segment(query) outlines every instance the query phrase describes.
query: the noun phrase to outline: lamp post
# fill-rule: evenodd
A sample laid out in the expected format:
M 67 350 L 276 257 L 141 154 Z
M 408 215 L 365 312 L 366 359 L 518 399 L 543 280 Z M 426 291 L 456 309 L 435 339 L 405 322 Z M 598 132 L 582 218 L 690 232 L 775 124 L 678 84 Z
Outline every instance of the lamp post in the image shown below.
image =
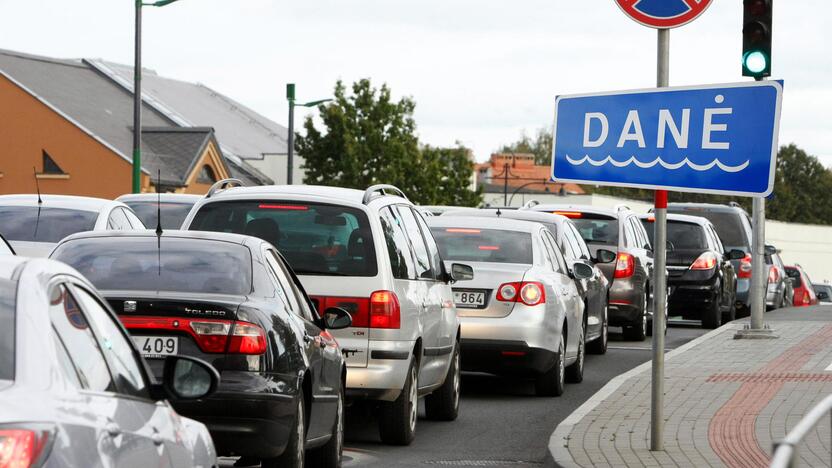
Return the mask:
M 289 103 L 288 134 L 287 143 L 288 147 L 287 170 L 287 185 L 293 185 L 293 170 L 294 148 L 294 108 L 298 106 L 303 107 L 312 107 L 334 100 L 332 99 L 325 99 L 307 102 L 308 103 L 295 103 L 295 83 L 288 83 L 286 86 L 287 99 Z
M 150 3 L 145 3 L 140 0 L 135 0 L 135 39 L 134 62 L 134 90 L 133 137 L 133 158 L 132 189 L 133 193 L 139 193 L 141 189 L 141 37 L 142 7 L 146 6 L 161 7 L 179 0 L 160 0 Z

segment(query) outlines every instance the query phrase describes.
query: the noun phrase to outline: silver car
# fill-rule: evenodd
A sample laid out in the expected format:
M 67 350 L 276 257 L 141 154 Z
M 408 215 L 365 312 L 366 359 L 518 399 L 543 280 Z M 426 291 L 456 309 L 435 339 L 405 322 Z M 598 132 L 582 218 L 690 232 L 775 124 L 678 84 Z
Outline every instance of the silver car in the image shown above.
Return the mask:
M 563 394 L 565 379 L 579 383 L 583 377 L 587 320 L 584 303 L 576 286 L 575 279 L 587 279 L 593 275 L 593 267 L 584 261 L 566 263 L 551 232 L 541 223 L 518 220 L 480 217 L 457 217 L 444 215 L 427 219 L 445 260 L 463 262 L 474 267 L 474 280 L 453 286 L 453 292 L 462 327 L 462 366 L 464 370 L 481 371 L 501 375 L 517 375 L 535 378 L 537 395 L 556 396 Z

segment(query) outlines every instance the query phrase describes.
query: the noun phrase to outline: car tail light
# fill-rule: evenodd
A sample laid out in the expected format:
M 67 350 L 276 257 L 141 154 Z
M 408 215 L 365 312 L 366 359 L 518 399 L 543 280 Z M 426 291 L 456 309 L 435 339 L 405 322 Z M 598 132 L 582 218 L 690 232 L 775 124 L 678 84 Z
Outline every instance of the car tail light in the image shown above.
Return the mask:
M 200 350 L 205 353 L 263 354 L 266 350 L 265 330 L 256 324 L 240 321 L 224 320 L 194 319 L 174 317 L 132 316 L 119 318 L 128 330 L 162 330 L 189 334 L 195 341 Z
M 257 208 L 264 209 L 282 210 L 291 211 L 306 211 L 309 209 L 308 206 L 298 205 L 276 204 L 260 204 Z
M 806 306 L 811 305 L 811 298 L 809 293 L 808 290 L 804 290 L 803 292 L 802 305 Z
M 584 213 L 573 211 L 553 211 L 552 213 L 567 217 L 567 218 L 574 219 L 578 219 L 582 218 L 583 214 Z
M 635 268 L 635 261 L 634 257 L 630 254 L 624 253 L 618 253 L 614 275 L 614 278 L 626 278 L 630 277 L 634 274 Z
M 778 271 L 775 267 L 771 267 L 769 271 L 768 282 L 769 283 L 775 283 L 779 280 L 780 276 Z
M 231 321 L 191 321 L 189 325 L 194 334 L 195 340 L 202 351 L 208 353 L 221 353 L 225 352 L 228 339 L 228 335 L 231 328 Z
M 496 297 L 498 301 L 507 302 L 520 302 L 528 306 L 534 306 L 545 302 L 545 289 L 541 282 L 512 282 L 503 284 L 498 288 Z
M 237 354 L 258 355 L 266 352 L 266 339 L 264 329 L 255 324 L 238 321 L 234 323 L 234 327 L 227 352 L 231 354 Z
M 400 303 L 395 293 L 391 291 L 376 291 L 370 296 L 369 307 L 369 328 L 396 329 L 400 328 L 401 318 Z
M 693 263 L 690 267 L 690 270 L 711 270 L 715 268 L 717 264 L 717 259 L 715 255 L 711 252 L 705 252 L 698 257 Z
M 752 274 L 752 267 L 751 262 L 752 258 L 750 254 L 746 254 L 744 258 L 740 260 L 738 275 L 737 274 L 738 278 L 751 278 Z
M 39 430 L 8 428 L 0 428 L 0 467 L 7 468 L 28 468 L 32 466 L 37 466 L 43 459 L 48 452 L 46 449 L 52 441 L 53 430 Z

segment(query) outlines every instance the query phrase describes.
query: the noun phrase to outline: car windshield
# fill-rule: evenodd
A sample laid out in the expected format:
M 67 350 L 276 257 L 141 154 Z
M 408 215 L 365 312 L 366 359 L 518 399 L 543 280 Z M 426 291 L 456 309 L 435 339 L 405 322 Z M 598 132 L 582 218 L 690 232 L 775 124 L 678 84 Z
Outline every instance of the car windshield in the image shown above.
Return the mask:
M 814 289 L 816 293 L 823 292 L 825 292 L 829 298 L 832 298 L 832 285 L 822 284 L 818 285 L 813 285 L 813 289 Z
M 0 324 L 4 324 L 0 329 L 0 380 L 14 380 L 15 344 L 15 320 L 16 290 L 15 283 L 0 278 Z
M 368 218 L 362 210 L 343 206 L 292 201 L 236 201 L 211 203 L 200 207 L 188 229 L 195 230 L 238 233 L 258 237 L 274 245 L 283 255 L 297 274 L 304 275 L 358 276 L 367 277 L 376 276 L 378 270 L 373 237 Z
M 157 212 L 161 211 L 162 228 L 165 230 L 174 230 L 179 229 L 192 208 L 193 204 L 185 203 L 179 203 L 163 202 L 158 205 L 154 202 L 140 201 L 142 202 L 125 202 L 136 214 L 148 229 L 155 229 L 157 225 Z
M 787 275 L 792 281 L 793 286 L 797 288 L 802 286 L 802 278 L 799 270 L 795 268 L 786 267 L 785 269 Z
M 84 211 L 75 209 L 29 206 L 0 206 L 0 219 L 4 220 L 0 226 L 0 232 L 8 241 L 18 241 L 56 243 L 65 237 L 80 232 L 93 230 L 98 216 L 98 212 Z
M 684 214 L 703 217 L 711 221 L 716 231 L 726 250 L 738 249 L 746 252 L 750 252 L 750 248 L 746 231 L 741 219 L 741 215 L 735 212 L 718 211 L 671 208 L 669 207 L 667 212 L 671 213 Z
M 165 291 L 243 295 L 252 292 L 252 261 L 249 249 L 241 244 L 201 239 L 161 237 L 148 237 L 124 237 L 79 239 L 62 244 L 56 249 L 51 258 L 67 263 L 88 278 L 99 290 Z
M 677 221 L 667 221 L 667 240 L 672 243 L 674 249 L 679 250 L 707 250 L 708 246 L 704 228 L 697 224 Z M 653 217 L 649 219 L 642 219 L 642 223 L 648 235 L 651 245 L 654 243 L 654 224 Z
M 578 230 L 585 242 L 597 244 L 614 245 L 618 245 L 618 234 L 619 224 L 617 219 L 603 216 L 599 216 L 587 214 L 582 214 L 579 216 L 570 216 L 571 220 Z
M 532 247 L 532 238 L 530 233 L 504 230 L 449 227 L 432 227 L 431 230 L 438 245 L 443 259 L 455 261 L 531 264 L 533 260 Z

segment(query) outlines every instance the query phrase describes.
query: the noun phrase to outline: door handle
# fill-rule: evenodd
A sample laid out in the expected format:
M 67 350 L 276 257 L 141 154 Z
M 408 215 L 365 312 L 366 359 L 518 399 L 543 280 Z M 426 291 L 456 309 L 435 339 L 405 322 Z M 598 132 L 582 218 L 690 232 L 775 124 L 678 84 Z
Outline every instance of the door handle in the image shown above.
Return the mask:
M 152 442 L 156 445 L 158 446 L 163 444 L 164 440 L 160 433 L 154 427 L 151 437 Z
M 119 426 L 114 422 L 112 421 L 108 421 L 105 426 L 105 429 L 110 437 L 116 437 L 121 434 L 121 430 Z

